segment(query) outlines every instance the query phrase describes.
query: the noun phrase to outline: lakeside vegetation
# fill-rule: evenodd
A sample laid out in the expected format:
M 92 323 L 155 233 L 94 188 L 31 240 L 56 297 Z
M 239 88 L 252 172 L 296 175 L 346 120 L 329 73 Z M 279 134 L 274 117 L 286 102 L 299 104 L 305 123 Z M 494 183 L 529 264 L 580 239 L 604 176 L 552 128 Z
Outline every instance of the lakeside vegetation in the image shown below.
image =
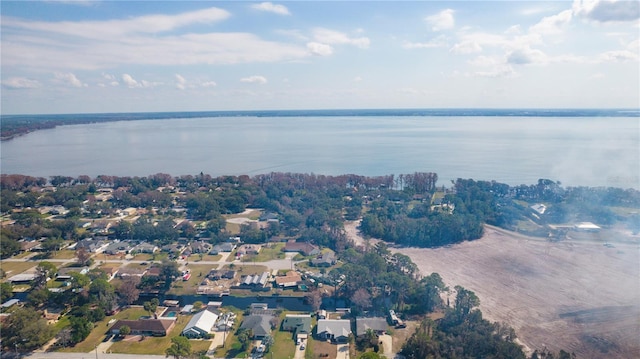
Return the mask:
M 27 309 L 18 308 L 2 328 L 2 342 L 6 349 L 19 344 L 24 351 L 39 347 L 54 336 L 70 350 L 85 351 L 103 339 L 109 315 L 118 306 L 125 307 L 137 301 L 139 293 L 193 294 L 201 275 L 206 275 L 209 266 L 198 264 L 199 255 L 189 257 L 193 277 L 187 281 L 175 281 L 180 275 L 174 253 L 140 254 L 135 259 L 160 262 L 158 276 L 108 282 L 104 265 L 85 274 L 73 273 L 66 292 L 52 293 L 47 282 L 59 269 L 46 258 L 76 259 L 79 266 L 101 258 L 62 248 L 86 238 L 105 237 L 110 241 L 123 239 L 163 246 L 199 240 L 213 245 L 225 242 L 237 233 L 227 231 L 225 218 L 253 208 L 252 216 L 262 224 L 240 224 L 239 235 L 244 243 L 262 244 L 277 242 L 258 254 L 245 257 L 246 262 L 260 262 L 283 257 L 284 241 L 304 242 L 335 252 L 341 264 L 320 270 L 331 290 L 329 299 L 315 286 L 306 295 L 307 301 L 317 310 L 325 299 L 344 300 L 354 316 L 364 313 L 383 313 L 394 308 L 402 317 L 423 318 L 435 311 L 443 314 L 437 321 L 425 320 L 401 350 L 408 358 L 441 357 L 492 357 L 525 358 L 512 329 L 483 320 L 476 294 L 461 287 L 446 288 L 438 273 L 420 273 L 407 256 L 391 253 L 384 243 L 363 247 L 351 242 L 344 232 L 344 221 L 362 218 L 361 231 L 366 235 L 399 244 L 426 247 L 441 246 L 479 238 L 485 223 L 516 230 L 519 223 L 527 222 L 526 231 L 547 237 L 552 230 L 550 224 L 568 224 L 588 221 L 603 226 L 624 226 L 636 234 L 640 229 L 640 217 L 630 209 L 640 209 L 640 192 L 630 189 L 573 187 L 563 188 L 559 183 L 543 179 L 532 185 L 511 186 L 495 182 L 457 179 L 450 188 L 438 187 L 436 173 L 419 173 L 373 177 L 353 175 L 327 176 L 308 174 L 275 173 L 253 176 L 225 176 L 216 178 L 202 174 L 175 177 L 162 173 L 146 177 L 84 176 L 75 177 L 57 176 L 48 179 L 17 175 L 1 175 L 0 180 L 1 210 L 4 224 L 0 236 L 0 253 L 4 259 L 20 253 L 25 242 L 37 242 L 42 249 L 38 256 L 43 262 L 3 262 L 3 272 L 20 272 L 35 266 L 36 278 L 28 286 Z M 40 320 L 40 313 L 51 306 L 62 308 L 63 319 L 54 326 Z M 135 345 L 123 343 L 113 349 L 122 352 L 149 353 Z M 260 273 L 269 269 L 262 266 L 242 266 L 243 275 Z M 101 221 L 113 222 L 104 232 L 95 232 L 90 226 Z M 439 295 L 446 290 L 456 295 L 455 303 L 444 303 Z M 291 344 L 286 341 L 273 346 L 277 352 L 290 350 Z M 533 211 L 530 206 L 542 203 L 547 207 L 543 213 Z M 168 336 L 157 353 L 163 354 L 170 341 Z M 135 208 L 135 215 L 122 213 L 129 208 Z M 57 214 L 43 210 L 55 207 Z M 239 343 L 232 350 L 241 351 Z

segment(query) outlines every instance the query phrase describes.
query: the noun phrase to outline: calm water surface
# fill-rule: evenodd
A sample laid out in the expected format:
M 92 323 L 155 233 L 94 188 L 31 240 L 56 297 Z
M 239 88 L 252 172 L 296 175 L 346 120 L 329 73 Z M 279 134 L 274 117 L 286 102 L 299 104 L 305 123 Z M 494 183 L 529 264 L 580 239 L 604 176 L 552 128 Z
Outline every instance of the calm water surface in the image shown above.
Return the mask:
M 160 172 L 176 175 L 206 173 L 213 175 L 252 175 L 274 171 L 326 174 L 333 175 L 351 173 L 366 175 L 380 175 L 431 171 L 439 173 L 440 185 L 458 177 L 500 181 L 511 184 L 534 184 L 539 177 L 558 180 L 567 185 L 611 186 L 640 188 L 640 118 L 576 117 L 380 117 L 228 117 L 111 122 L 95 124 L 64 126 L 32 133 L 1 144 L 1 172 L 48 177 L 52 175 L 91 175 L 144 176 Z

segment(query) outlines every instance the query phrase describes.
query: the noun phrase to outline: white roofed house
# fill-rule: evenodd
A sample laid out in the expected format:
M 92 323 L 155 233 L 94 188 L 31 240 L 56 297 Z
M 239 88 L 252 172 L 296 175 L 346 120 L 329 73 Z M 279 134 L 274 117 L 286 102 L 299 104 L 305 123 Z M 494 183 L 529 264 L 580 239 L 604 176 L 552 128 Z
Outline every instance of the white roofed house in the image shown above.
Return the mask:
M 194 315 L 188 323 L 181 334 L 189 338 L 203 338 L 207 336 L 211 331 L 215 324 L 218 318 L 218 315 L 212 312 L 207 310 L 203 310 Z

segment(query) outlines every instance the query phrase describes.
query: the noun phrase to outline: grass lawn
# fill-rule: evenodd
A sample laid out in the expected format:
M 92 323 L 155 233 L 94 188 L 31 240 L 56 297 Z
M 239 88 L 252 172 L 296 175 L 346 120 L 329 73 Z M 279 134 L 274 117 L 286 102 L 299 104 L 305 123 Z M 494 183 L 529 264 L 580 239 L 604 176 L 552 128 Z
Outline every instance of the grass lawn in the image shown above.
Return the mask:
M 209 348 L 211 344 L 211 340 L 190 340 L 192 351 L 194 353 L 204 352 L 208 351 Z
M 13 256 L 12 258 L 19 259 L 24 258 L 33 254 L 34 254 L 34 252 L 26 251 L 24 252 L 23 252 Z
M 232 310 L 237 315 L 233 330 L 226 331 L 226 337 L 225 342 L 223 347 L 219 347 L 215 352 L 214 357 L 219 358 L 233 358 L 237 357 L 242 358 L 247 357 L 246 353 L 239 350 L 241 346 L 235 334 L 243 320 L 243 311 L 239 310 Z M 221 335 L 218 332 L 217 335 Z
M 146 337 L 141 341 L 136 340 L 132 341 L 117 341 L 111 346 L 109 350 L 115 353 L 140 354 L 147 354 L 164 355 L 167 348 L 171 346 L 171 338 L 179 336 L 184 328 L 191 318 L 191 315 L 183 315 L 179 316 L 175 325 L 167 336 L 161 337 Z M 192 348 L 195 342 L 196 341 L 192 341 Z
M 55 253 L 52 258 L 55 259 L 72 259 L 76 257 L 75 251 L 73 250 L 63 250 L 55 252 Z
M 220 255 L 203 255 L 201 260 L 199 254 L 192 254 L 192 255 L 188 257 L 187 261 L 191 263 L 192 262 L 196 263 L 202 261 L 218 261 L 223 257 Z
M 225 230 L 229 233 L 233 235 L 236 235 L 240 233 L 240 224 L 234 223 L 226 222 L 225 226 Z
M 326 358 L 331 359 L 335 359 L 337 356 L 337 349 L 336 345 L 326 341 L 317 341 L 310 337 L 306 340 L 308 341 L 305 356 L 305 358 L 314 358 L 316 353 L 319 355 L 328 354 Z
M 269 352 L 270 352 L 267 356 L 272 354 L 274 358 L 286 358 L 293 357 L 296 349 L 296 346 L 291 332 L 281 331 L 276 331 L 274 337 L 274 343 Z
M 101 321 L 97 323 L 92 331 L 86 339 L 80 343 L 76 344 L 74 347 L 61 349 L 64 352 L 78 352 L 87 353 L 95 349 L 95 346 L 99 344 L 106 337 L 106 333 L 108 329 L 108 324 L 109 320 L 114 319 L 118 320 L 121 319 L 127 319 L 134 320 L 140 318 L 141 316 L 148 315 L 147 311 L 140 307 L 134 307 L 132 308 L 128 308 L 118 313 L 114 316 L 110 316 L 106 317 Z
M 209 272 L 212 269 L 216 268 L 216 265 L 206 264 L 191 264 L 186 267 L 190 269 L 192 277 L 188 281 L 184 281 L 180 279 L 174 281 L 171 288 L 168 293 L 177 295 L 192 294 L 196 294 L 197 288 L 199 284 Z
M 239 274 L 243 276 L 248 275 L 261 274 L 266 271 L 269 271 L 269 268 L 265 266 L 261 265 L 250 265 L 242 264 L 244 265 L 239 265 L 234 268 L 239 272 Z M 225 270 L 227 267 L 229 266 L 225 266 Z
M 270 247 L 266 247 L 268 246 L 263 247 L 257 255 L 248 255 L 243 258 L 243 261 L 248 262 L 254 261 L 257 262 L 263 262 L 275 259 L 285 259 L 285 254 L 282 250 L 286 244 L 282 243 L 278 243 Z
M 5 273 L 7 278 L 17 274 L 19 274 L 25 271 L 38 265 L 38 263 L 30 262 L 12 262 L 2 261 L 1 267 Z

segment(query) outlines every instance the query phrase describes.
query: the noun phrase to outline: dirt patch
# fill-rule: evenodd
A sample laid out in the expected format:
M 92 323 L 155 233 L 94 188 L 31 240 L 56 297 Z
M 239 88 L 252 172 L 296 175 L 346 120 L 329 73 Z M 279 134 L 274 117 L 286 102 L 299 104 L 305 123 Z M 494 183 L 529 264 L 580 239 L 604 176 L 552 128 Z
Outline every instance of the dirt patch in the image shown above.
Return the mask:
M 406 323 L 406 328 L 399 328 L 393 329 L 392 342 L 392 350 L 397 353 L 401 351 L 403 344 L 408 340 L 410 336 L 414 334 L 416 329 L 420 323 L 419 321 L 408 320 L 404 322 Z
M 317 340 L 312 342 L 312 347 L 314 355 L 313 358 L 319 358 L 336 359 L 337 352 L 336 349 L 336 345 L 329 343 L 331 342 Z
M 640 248 L 637 237 L 614 243 L 616 247 L 608 247 L 597 241 L 582 242 L 577 240 L 553 242 L 538 238 L 533 238 L 487 226 L 483 238 L 445 248 L 427 249 L 405 248 L 391 250 L 410 256 L 425 276 L 437 271 L 449 287 L 460 285 L 478 294 L 485 319 L 507 323 L 513 327 L 522 343 L 532 349 L 546 347 L 555 351 L 562 349 L 576 353 L 579 358 L 625 358 L 640 357 Z

